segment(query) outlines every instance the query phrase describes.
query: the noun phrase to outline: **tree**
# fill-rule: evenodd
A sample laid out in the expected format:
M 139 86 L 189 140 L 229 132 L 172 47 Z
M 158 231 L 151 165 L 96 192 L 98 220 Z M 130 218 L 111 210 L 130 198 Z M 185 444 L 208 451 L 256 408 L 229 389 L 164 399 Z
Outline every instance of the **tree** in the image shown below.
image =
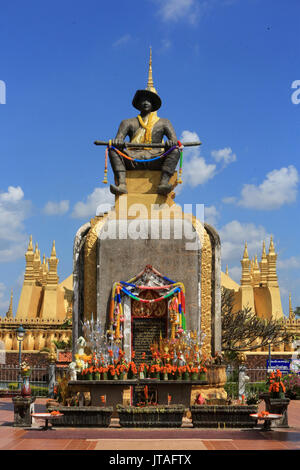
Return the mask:
M 295 308 L 294 312 L 295 316 L 296 316 L 300 317 L 300 306 L 299 306 Z
M 287 331 L 282 321 L 274 320 L 266 320 L 260 318 L 248 307 L 233 313 L 234 299 L 234 294 L 231 290 L 223 288 L 222 291 L 222 349 L 225 353 L 234 352 L 244 352 L 264 347 L 269 345 L 276 346 L 284 342 L 289 342 L 293 339 L 293 335 Z

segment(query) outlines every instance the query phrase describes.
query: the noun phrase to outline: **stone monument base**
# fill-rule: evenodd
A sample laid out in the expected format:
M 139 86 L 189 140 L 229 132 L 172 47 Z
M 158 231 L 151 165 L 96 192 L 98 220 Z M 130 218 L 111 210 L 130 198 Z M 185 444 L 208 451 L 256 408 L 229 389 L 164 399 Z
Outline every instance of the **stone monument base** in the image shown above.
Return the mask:
M 14 406 L 14 422 L 13 427 L 31 427 L 32 423 L 32 419 L 31 415 L 34 411 L 34 406 L 33 404 L 36 398 L 34 397 L 25 397 L 17 396 L 12 398 Z

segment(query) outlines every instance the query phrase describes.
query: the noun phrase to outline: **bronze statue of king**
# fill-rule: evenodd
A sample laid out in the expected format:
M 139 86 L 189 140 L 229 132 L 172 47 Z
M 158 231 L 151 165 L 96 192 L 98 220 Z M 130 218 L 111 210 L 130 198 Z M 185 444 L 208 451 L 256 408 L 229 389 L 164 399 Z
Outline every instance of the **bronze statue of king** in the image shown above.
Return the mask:
M 135 170 L 161 170 L 161 179 L 157 191 L 160 194 L 167 194 L 172 190 L 172 186 L 169 182 L 170 178 L 174 173 L 180 156 L 180 152 L 177 146 L 177 137 L 171 122 L 167 119 L 158 117 L 157 111 L 161 106 L 162 102 L 153 85 L 152 70 L 152 59 L 150 50 L 150 57 L 148 81 L 146 89 L 137 90 L 132 102 L 133 106 L 140 111 L 140 114 L 136 117 L 123 120 L 120 124 L 116 137 L 111 141 L 111 145 L 109 149 L 109 158 L 114 173 L 116 184 L 111 184 L 110 189 L 113 194 L 127 194 L 126 179 L 126 171 Z M 162 147 L 150 148 L 145 144 L 158 144 L 162 142 Z M 125 138 L 129 136 L 130 148 L 126 147 Z M 135 143 L 139 144 L 137 147 L 131 146 Z M 168 138 L 164 143 L 164 137 Z

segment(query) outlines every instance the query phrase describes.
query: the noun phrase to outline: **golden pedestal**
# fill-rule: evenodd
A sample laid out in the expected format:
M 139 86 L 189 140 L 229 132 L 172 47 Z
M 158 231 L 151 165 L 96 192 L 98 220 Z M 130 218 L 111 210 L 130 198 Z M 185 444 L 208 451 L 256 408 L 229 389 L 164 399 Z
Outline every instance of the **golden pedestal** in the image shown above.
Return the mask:
M 159 185 L 161 177 L 161 171 L 147 171 L 141 170 L 135 171 L 133 170 L 126 173 L 126 181 L 128 194 L 116 195 L 115 200 L 115 210 L 117 219 L 132 219 L 139 218 L 144 219 L 159 218 L 158 213 L 160 207 L 160 213 L 164 205 L 167 208 L 175 205 L 174 198 L 176 194 L 172 191 L 166 195 L 157 194 L 157 188 Z M 173 189 L 177 186 L 177 172 L 175 172 L 170 179 L 169 183 L 173 185 Z

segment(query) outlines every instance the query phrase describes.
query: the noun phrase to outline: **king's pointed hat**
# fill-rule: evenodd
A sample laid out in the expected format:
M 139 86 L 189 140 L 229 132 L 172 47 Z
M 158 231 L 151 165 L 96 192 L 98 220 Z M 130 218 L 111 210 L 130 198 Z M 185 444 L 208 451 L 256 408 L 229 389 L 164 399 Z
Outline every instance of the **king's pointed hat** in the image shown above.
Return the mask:
M 133 99 L 132 103 L 135 108 L 139 110 L 140 110 L 139 105 L 141 99 L 148 99 L 152 104 L 152 112 L 156 111 L 160 108 L 162 103 L 160 98 L 157 93 L 155 87 L 154 89 L 152 74 L 152 51 L 150 47 L 149 73 L 148 71 L 148 81 L 146 89 L 142 90 L 137 90 Z

